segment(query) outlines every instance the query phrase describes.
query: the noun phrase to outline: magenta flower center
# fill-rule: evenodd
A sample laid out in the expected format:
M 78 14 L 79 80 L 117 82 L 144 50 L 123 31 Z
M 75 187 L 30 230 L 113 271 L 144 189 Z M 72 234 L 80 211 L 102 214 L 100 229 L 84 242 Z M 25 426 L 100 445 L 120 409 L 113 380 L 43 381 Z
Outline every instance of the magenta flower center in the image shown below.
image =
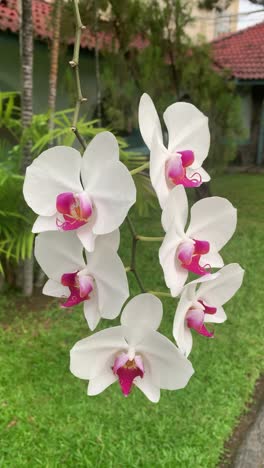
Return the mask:
M 179 246 L 176 253 L 177 259 L 181 262 L 181 266 L 189 271 L 194 273 L 198 275 L 204 275 L 210 273 L 210 265 L 206 264 L 202 266 L 200 264 L 201 256 L 208 253 L 210 249 L 210 245 L 208 241 L 204 241 L 192 239 L 192 240 L 183 241 Z
M 190 150 L 186 150 L 184 151 L 180 151 L 169 159 L 167 160 L 165 168 L 167 182 L 169 186 L 179 185 L 183 185 L 185 187 L 199 187 L 202 183 L 202 179 L 199 173 L 195 173 L 189 178 L 187 177 L 186 172 L 186 168 L 190 166 L 194 161 L 194 153 Z
M 205 314 L 209 314 L 212 315 L 216 313 L 217 309 L 216 307 L 208 306 L 210 305 L 206 304 L 201 300 L 197 302 L 201 304 L 201 309 L 197 304 L 197 307 L 191 307 L 188 311 L 186 315 L 186 319 L 187 327 L 193 329 L 201 335 L 211 338 L 214 336 L 214 332 L 210 332 L 205 326 L 204 324 L 205 318 Z
M 86 192 L 74 193 L 70 192 L 66 192 L 58 195 L 56 200 L 56 204 L 57 212 L 62 215 L 63 220 L 57 219 L 57 224 L 58 228 L 64 231 L 73 230 L 77 229 L 87 223 L 93 212 L 92 204 L 91 200 Z
M 94 281 L 92 277 L 88 275 L 80 275 L 78 271 L 75 273 L 66 273 L 62 275 L 61 280 L 61 284 L 68 287 L 70 291 L 70 294 L 66 302 L 61 307 L 72 307 L 82 302 L 90 299 L 90 294 L 94 288 Z
M 121 353 L 115 360 L 114 365 L 112 368 L 114 374 L 118 376 L 120 386 L 123 394 L 127 397 L 130 393 L 132 388 L 133 382 L 136 377 L 140 377 L 143 378 L 144 374 L 144 367 L 143 362 L 141 357 L 136 355 L 134 359 L 129 359 L 127 354 Z

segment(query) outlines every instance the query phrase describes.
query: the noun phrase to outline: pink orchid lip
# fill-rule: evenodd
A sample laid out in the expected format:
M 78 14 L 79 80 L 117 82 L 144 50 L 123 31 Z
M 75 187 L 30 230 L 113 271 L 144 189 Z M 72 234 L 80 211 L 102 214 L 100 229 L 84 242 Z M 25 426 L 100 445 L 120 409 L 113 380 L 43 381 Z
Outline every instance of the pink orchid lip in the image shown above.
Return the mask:
M 204 309 L 204 313 L 212 315 L 216 313 L 217 312 L 217 308 L 213 306 L 211 306 L 205 303 L 203 300 L 199 299 L 198 302 L 202 305 Z
M 93 278 L 88 275 L 78 275 L 79 271 L 74 273 L 66 273 L 62 275 L 61 280 L 61 284 L 68 287 L 70 290 L 70 295 L 66 301 L 62 306 L 63 308 L 72 307 L 82 302 L 90 299 L 90 294 L 94 288 Z
M 201 266 L 199 262 L 200 262 L 201 256 L 209 252 L 210 248 L 210 245 L 208 241 L 204 241 L 192 239 L 184 241 L 180 244 L 177 250 L 177 259 L 181 262 L 181 266 L 189 271 L 194 273 L 198 275 L 204 275 L 210 273 L 210 265 Z
M 172 156 L 166 163 L 165 168 L 167 181 L 169 185 L 182 185 L 187 188 L 192 187 L 199 187 L 202 183 L 202 179 L 200 173 L 195 173 L 189 178 L 187 177 L 186 172 L 186 168 L 190 166 L 194 161 L 194 155 L 193 151 L 189 150 L 185 150 L 183 151 L 178 151 L 176 155 Z
M 211 338 L 214 336 L 214 332 L 210 332 L 204 325 L 205 311 L 199 308 L 190 308 L 187 313 L 186 316 L 186 321 L 188 328 L 194 329 L 195 331 L 201 335 L 206 337 Z
M 57 227 L 61 230 L 65 231 L 74 230 L 86 224 L 91 216 L 93 212 L 92 203 L 87 193 L 86 192 L 74 193 L 70 192 L 66 192 L 58 195 L 56 201 L 56 208 L 58 212 L 63 216 L 64 221 L 57 220 Z
M 120 386 L 123 394 L 127 397 L 131 392 L 134 379 L 139 376 L 139 377 L 143 378 L 144 374 L 144 367 L 142 358 L 138 355 L 135 356 L 134 359 L 130 360 L 128 354 L 124 353 L 120 353 L 116 358 L 114 364 L 112 368 L 114 374 L 118 376 Z

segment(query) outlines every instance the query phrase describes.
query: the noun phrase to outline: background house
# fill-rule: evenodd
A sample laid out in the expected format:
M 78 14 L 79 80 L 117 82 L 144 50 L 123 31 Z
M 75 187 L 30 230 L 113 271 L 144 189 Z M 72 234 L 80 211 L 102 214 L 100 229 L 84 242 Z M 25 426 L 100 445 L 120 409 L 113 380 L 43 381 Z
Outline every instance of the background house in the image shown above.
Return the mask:
M 242 108 L 244 125 L 247 132 L 247 136 L 246 140 L 240 148 L 240 156 L 244 164 L 262 164 L 264 161 L 264 22 L 258 24 L 216 40 L 212 43 L 215 62 L 218 68 L 226 68 L 230 70 L 230 78 L 236 81 L 237 90 L 241 97 L 242 101 Z
M 239 0 L 233 0 L 226 10 L 224 7 L 221 12 L 214 9 L 210 11 L 204 10 L 199 9 L 196 4 L 198 2 L 194 2 L 193 11 L 193 15 L 195 20 L 194 23 L 186 28 L 186 31 L 190 37 L 194 38 L 198 35 L 202 35 L 209 42 L 220 35 L 235 32 L 237 29 L 238 20 L 239 4 Z
M 194 2 L 194 23 L 188 27 L 188 32 L 193 38 L 202 33 L 208 42 L 212 41 L 213 52 L 215 61 L 218 68 L 228 68 L 230 72 L 230 78 L 236 81 L 238 93 L 241 97 L 243 110 L 242 115 L 247 134 L 246 140 L 240 148 L 240 159 L 245 164 L 261 164 L 264 160 L 264 42 L 264 22 L 258 24 L 243 30 L 223 36 L 225 32 L 236 31 L 239 8 L 239 0 L 234 0 L 228 8 L 221 13 L 214 11 L 208 12 L 196 9 Z M 51 16 L 52 3 L 44 0 L 33 0 L 33 16 L 35 37 L 34 72 L 34 113 L 47 112 L 49 77 L 49 46 L 52 37 Z M 1 56 L 0 79 L 0 91 L 18 91 L 20 87 L 19 48 L 18 43 L 19 19 L 18 4 L 17 0 L 0 0 L 0 52 Z M 95 38 L 89 28 L 83 32 L 81 40 L 80 71 L 84 95 L 88 97 L 88 102 L 82 108 L 92 118 L 96 103 L 96 87 L 94 54 Z M 59 74 L 56 106 L 58 110 L 72 107 L 74 91 L 70 67 L 65 66 L 72 56 L 72 46 L 74 38 L 68 37 L 62 54 Z M 98 45 L 100 49 L 110 44 L 112 40 L 111 34 L 98 31 Z M 139 38 L 135 38 L 134 46 L 139 49 L 147 45 Z M 212 40 L 217 34 L 221 34 L 220 38 Z
M 49 46 L 52 38 L 51 19 L 52 5 L 42 0 L 33 0 L 33 16 L 35 41 L 34 46 L 34 79 L 33 100 L 35 113 L 46 112 L 48 107 L 48 94 L 50 61 Z M 18 4 L 17 0 L 1 0 L 0 5 L 0 52 L 1 56 L 0 77 L 0 91 L 16 91 L 20 90 L 20 71 L 19 48 L 19 19 Z M 83 85 L 83 89 L 84 95 L 89 97 L 85 112 L 91 113 L 95 103 L 95 66 L 93 52 L 95 41 L 94 37 L 88 29 L 82 35 L 81 51 L 80 56 L 80 73 Z M 56 106 L 58 110 L 68 108 L 74 105 L 72 97 L 74 90 L 70 77 L 71 69 L 66 65 L 72 57 L 72 46 L 74 38 L 67 39 L 67 47 L 64 48 L 59 69 L 59 75 Z M 108 39 L 101 33 L 99 39 L 101 45 Z

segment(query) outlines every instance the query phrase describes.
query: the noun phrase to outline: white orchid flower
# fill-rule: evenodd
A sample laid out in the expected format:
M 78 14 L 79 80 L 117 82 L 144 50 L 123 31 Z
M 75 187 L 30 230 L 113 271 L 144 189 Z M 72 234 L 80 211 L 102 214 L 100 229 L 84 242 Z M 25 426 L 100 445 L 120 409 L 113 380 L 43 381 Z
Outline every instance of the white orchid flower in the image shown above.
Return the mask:
M 185 228 L 188 217 L 188 200 L 183 186 L 179 186 L 174 188 L 170 194 L 162 214 L 162 224 L 166 234 L 159 251 L 159 259 L 164 272 L 165 281 L 173 297 L 177 296 L 181 291 L 187 279 L 189 271 L 199 275 L 204 275 L 209 273 L 211 268 L 221 268 L 224 264 L 223 260 L 219 252 L 232 236 L 236 228 L 237 216 L 237 211 L 229 201 L 224 198 L 218 197 L 211 197 L 200 200 L 193 205 L 190 212 L 190 222 L 186 231 Z
M 125 306 L 121 318 L 121 326 L 106 329 L 76 343 L 70 352 L 70 370 L 78 378 L 89 380 L 88 395 L 96 395 L 100 393 L 118 379 L 123 395 L 128 396 L 134 383 L 152 402 L 158 402 L 160 397 L 160 389 L 176 390 L 185 387 L 194 371 L 191 364 L 171 341 L 156 331 L 160 324 L 162 317 L 162 302 L 154 296 L 146 293 L 136 296 Z
M 49 278 L 43 289 L 43 293 L 51 296 L 68 298 L 62 307 L 72 307 L 83 302 L 84 308 L 84 315 L 91 330 L 95 329 L 101 317 L 108 319 L 116 318 L 129 295 L 129 291 L 126 273 L 122 262 L 116 251 L 119 240 L 119 231 L 103 236 L 98 236 L 95 242 L 95 248 L 93 252 L 84 251 L 83 247 L 74 233 L 70 231 L 64 233 L 51 231 L 39 234 L 36 239 L 35 246 L 35 256 L 40 266 Z
M 168 132 L 168 148 L 164 145 L 162 131 L 160 121 L 155 106 L 149 95 L 143 93 L 139 105 L 139 126 L 143 140 L 150 150 L 150 176 L 152 184 L 157 194 L 162 209 L 173 186 L 181 184 L 185 187 L 199 187 L 202 183 L 210 180 L 210 176 L 201 166 L 208 154 L 210 143 L 210 135 L 208 125 L 208 118 L 193 105 L 185 102 L 178 102 L 171 105 L 166 109 L 163 116 Z
M 27 168 L 23 190 L 25 199 L 34 212 L 39 215 L 33 227 L 33 232 L 60 230 L 64 231 L 75 230 L 84 247 L 89 251 L 93 251 L 95 236 L 112 232 L 119 227 L 124 220 L 130 207 L 136 202 L 136 191 L 134 182 L 126 166 L 119 161 L 119 150 L 116 138 L 109 132 L 101 132 L 89 144 L 82 157 L 78 151 L 70 147 L 58 146 L 45 151 Z
M 238 264 L 234 263 L 225 266 L 218 272 L 212 275 L 208 275 L 193 281 L 185 286 L 178 304 L 174 320 L 173 329 L 173 335 L 179 347 L 186 356 L 190 354 L 192 347 L 192 336 L 191 329 L 206 337 L 213 337 L 214 333 L 207 330 L 204 323 L 222 323 L 227 319 L 226 315 L 222 305 L 229 301 L 241 286 L 243 279 L 244 271 Z

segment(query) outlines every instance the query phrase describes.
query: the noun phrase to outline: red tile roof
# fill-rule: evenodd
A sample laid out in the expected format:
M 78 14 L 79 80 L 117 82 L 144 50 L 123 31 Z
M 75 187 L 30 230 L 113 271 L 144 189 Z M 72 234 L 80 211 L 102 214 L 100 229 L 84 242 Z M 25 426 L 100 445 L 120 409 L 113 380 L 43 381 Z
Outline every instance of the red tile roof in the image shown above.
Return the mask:
M 50 17 L 52 9 L 52 5 L 44 0 L 33 0 L 33 15 L 34 31 L 35 37 L 42 39 L 52 38 L 52 31 L 49 25 L 50 21 Z M 8 30 L 15 33 L 19 31 L 18 0 L 0 0 L 0 30 L 4 31 Z M 113 37 L 112 34 L 104 32 L 97 32 L 98 49 L 108 49 L 112 44 Z M 91 49 L 95 48 L 95 36 L 88 28 L 81 34 L 81 47 Z M 137 36 L 132 42 L 130 46 L 140 49 L 144 48 L 147 45 L 145 40 Z M 68 44 L 74 44 L 74 38 L 72 37 L 67 40 Z
M 264 80 L 264 21 L 255 25 L 215 40 L 212 42 L 213 54 L 216 65 L 222 68 L 227 68 L 231 71 L 232 77 L 243 80 Z
M 34 31 L 35 37 L 42 39 L 52 38 L 52 31 L 49 25 L 52 6 L 50 3 L 46 3 L 45 0 L 33 0 L 33 9 L 32 13 L 33 15 Z M 15 33 L 19 31 L 18 0 L 0 0 L 0 30 L 4 31 L 8 30 Z M 81 47 L 92 49 L 95 47 L 95 37 L 89 29 L 87 29 L 82 33 L 81 42 Z M 112 43 L 112 37 L 109 33 L 99 32 L 97 36 L 98 44 L 99 48 L 108 48 Z M 74 38 L 69 38 L 67 43 L 71 44 L 74 42 Z
M 214 59 L 217 68 L 227 68 L 231 70 L 232 77 L 247 80 L 255 80 L 264 79 L 264 22 L 263 22 L 248 28 L 212 41 Z M 33 16 L 35 36 L 41 39 L 52 38 L 52 32 L 49 26 L 49 20 L 52 6 L 44 0 L 33 0 Z M 19 28 L 19 20 L 17 8 L 18 0 L 0 0 L 0 30 L 8 30 L 12 32 L 18 32 Z M 81 39 L 81 47 L 92 49 L 95 47 L 95 37 L 88 28 L 83 33 Z M 98 45 L 100 49 L 109 47 L 112 43 L 112 36 L 110 33 L 98 32 Z M 147 44 L 144 39 L 137 37 L 132 41 L 131 45 L 139 49 L 145 48 Z M 68 43 L 72 45 L 74 38 L 69 38 Z

